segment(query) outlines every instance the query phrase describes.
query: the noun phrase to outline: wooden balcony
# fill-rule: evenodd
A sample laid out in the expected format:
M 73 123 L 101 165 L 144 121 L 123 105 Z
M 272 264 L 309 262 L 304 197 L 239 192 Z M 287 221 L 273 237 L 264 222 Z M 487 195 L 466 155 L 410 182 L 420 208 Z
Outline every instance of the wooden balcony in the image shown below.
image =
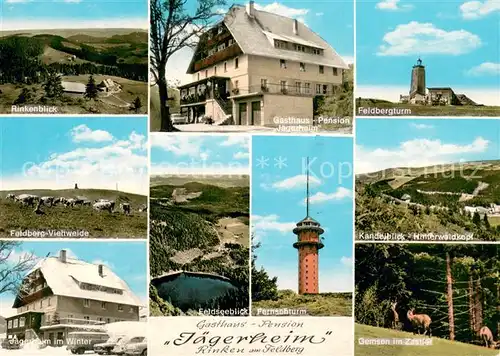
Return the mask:
M 194 62 L 194 72 L 198 71 L 211 66 L 215 64 L 223 61 L 237 56 L 243 53 L 237 43 L 235 43 L 230 46 L 222 50 L 215 53 L 208 57 L 198 61 Z
M 180 86 L 177 88 L 181 91 L 180 106 L 186 105 L 199 104 L 204 104 L 206 100 L 218 97 L 225 99 L 228 97 L 228 90 L 227 86 L 229 79 L 228 77 L 224 77 L 212 76 L 213 77 L 205 78 L 199 81 Z

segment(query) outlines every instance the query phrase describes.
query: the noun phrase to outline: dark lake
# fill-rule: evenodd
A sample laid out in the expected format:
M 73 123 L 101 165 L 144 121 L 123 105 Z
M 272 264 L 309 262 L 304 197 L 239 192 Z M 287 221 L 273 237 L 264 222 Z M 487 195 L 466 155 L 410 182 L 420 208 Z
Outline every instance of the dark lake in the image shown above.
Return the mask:
M 152 285 L 156 287 L 159 296 L 166 301 L 184 311 L 191 309 L 196 310 L 200 308 L 206 308 L 210 307 L 212 301 L 217 298 L 222 296 L 231 291 L 237 291 L 238 289 L 233 283 L 224 277 L 213 275 L 191 272 L 181 272 L 174 274 L 156 278 L 151 280 Z

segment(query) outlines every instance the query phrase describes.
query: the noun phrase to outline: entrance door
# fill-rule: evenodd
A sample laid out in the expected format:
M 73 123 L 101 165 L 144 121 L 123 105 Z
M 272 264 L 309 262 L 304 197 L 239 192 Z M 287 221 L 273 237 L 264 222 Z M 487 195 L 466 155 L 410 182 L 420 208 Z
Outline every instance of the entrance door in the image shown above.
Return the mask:
M 257 121 L 260 125 L 261 117 L 261 102 L 259 101 L 255 101 L 257 102 L 252 102 L 252 106 L 251 121 L 250 125 L 255 125 L 255 124 Z
M 247 118 L 247 103 L 240 103 L 239 106 L 239 124 L 242 125 L 248 125 Z

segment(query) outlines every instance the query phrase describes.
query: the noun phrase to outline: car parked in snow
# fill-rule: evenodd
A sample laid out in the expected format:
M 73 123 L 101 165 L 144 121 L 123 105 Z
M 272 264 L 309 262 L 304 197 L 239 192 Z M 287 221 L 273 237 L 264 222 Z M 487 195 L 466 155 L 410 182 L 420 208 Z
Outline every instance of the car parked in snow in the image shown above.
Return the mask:
M 113 348 L 125 337 L 123 336 L 115 336 L 110 338 L 104 343 L 95 344 L 94 347 L 94 352 L 100 355 L 111 355 L 112 353 Z
M 21 341 L 17 339 L 13 338 L 7 339 L 9 338 L 6 338 L 2 340 L 1 344 L 1 348 L 3 349 L 7 349 L 11 350 L 14 349 L 20 349 Z
M 125 355 L 128 356 L 146 356 L 147 354 L 147 339 L 144 337 L 134 337 L 126 344 L 125 349 Z
M 102 343 L 109 339 L 109 335 L 105 332 L 93 331 L 77 331 L 68 333 L 67 344 L 67 350 L 74 354 L 83 354 L 87 351 L 94 351 L 94 345 Z

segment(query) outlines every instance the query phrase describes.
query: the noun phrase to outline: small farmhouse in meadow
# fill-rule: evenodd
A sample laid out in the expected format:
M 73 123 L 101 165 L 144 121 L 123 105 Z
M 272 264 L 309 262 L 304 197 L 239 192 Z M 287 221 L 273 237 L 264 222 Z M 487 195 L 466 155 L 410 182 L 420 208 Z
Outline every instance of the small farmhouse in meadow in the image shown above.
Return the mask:
M 101 81 L 97 86 L 99 90 L 107 92 L 113 91 L 117 91 L 121 90 L 121 86 L 117 83 L 113 81 L 114 80 L 108 78 Z
M 64 81 L 62 82 L 63 90 L 66 93 L 79 94 L 84 94 L 86 91 L 86 85 L 82 83 L 68 82 Z

